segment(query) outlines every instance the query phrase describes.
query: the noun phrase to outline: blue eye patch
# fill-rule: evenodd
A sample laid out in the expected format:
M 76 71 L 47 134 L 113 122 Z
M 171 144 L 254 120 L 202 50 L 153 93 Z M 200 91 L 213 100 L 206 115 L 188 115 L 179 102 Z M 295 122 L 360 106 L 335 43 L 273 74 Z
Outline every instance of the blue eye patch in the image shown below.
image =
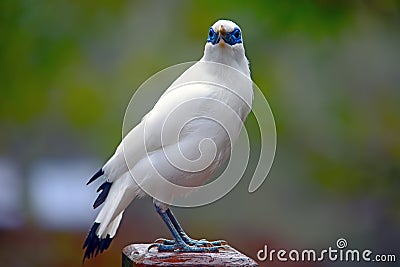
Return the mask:
M 221 37 L 226 43 L 230 45 L 234 45 L 240 43 L 242 43 L 242 39 L 241 32 L 239 28 L 235 28 L 234 30 L 228 33 L 225 34 L 227 35 Z M 214 45 L 220 42 L 220 38 L 216 32 L 214 31 L 212 27 L 209 30 L 207 41 L 208 42 L 212 43 Z

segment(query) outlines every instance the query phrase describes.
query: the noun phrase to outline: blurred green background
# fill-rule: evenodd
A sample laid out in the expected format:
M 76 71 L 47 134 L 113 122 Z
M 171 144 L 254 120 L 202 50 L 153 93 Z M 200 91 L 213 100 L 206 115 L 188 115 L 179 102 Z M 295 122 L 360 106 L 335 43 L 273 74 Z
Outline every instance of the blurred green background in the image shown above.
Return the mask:
M 199 59 L 202 55 L 209 26 L 221 18 L 232 19 L 242 27 L 247 57 L 251 63 L 252 77 L 267 98 L 275 116 L 278 140 L 275 162 L 267 179 L 259 190 L 252 194 L 247 193 L 251 169 L 230 194 L 210 206 L 188 209 L 173 209 L 188 232 L 195 238 L 223 239 L 253 258 L 265 244 L 274 249 L 326 248 L 334 245 L 339 237 L 347 238 L 349 248 L 370 249 L 376 253 L 397 254 L 397 265 L 400 255 L 400 1 L 339 1 L 317 0 L 244 2 L 240 1 L 16 1 L 2 0 L 0 7 L 0 266 L 76 266 L 81 264 L 81 247 L 96 212 L 91 210 L 96 187 L 85 187 L 86 180 L 106 161 L 120 141 L 123 115 L 130 98 L 139 85 L 156 72 L 175 64 Z M 151 241 L 170 234 L 155 212 L 149 199 L 138 200 L 128 209 L 117 236 L 108 252 L 86 262 L 85 266 L 120 266 L 120 251 L 126 244 Z M 252 136 L 252 167 L 257 156 L 258 140 L 254 117 L 250 116 L 247 125 Z M 288 266 L 352 266 L 356 263 L 273 263 Z

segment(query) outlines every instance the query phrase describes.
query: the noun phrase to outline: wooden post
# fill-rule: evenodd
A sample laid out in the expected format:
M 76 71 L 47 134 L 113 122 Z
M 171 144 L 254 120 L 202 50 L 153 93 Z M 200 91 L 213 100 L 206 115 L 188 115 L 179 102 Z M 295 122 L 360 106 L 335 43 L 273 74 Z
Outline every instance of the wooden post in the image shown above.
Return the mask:
M 190 253 L 168 252 L 159 252 L 155 249 L 148 251 L 147 249 L 150 244 L 132 244 L 124 247 L 122 254 L 122 267 L 141 267 L 164 266 L 177 266 L 181 267 L 192 266 L 202 266 L 223 267 L 228 266 L 232 267 L 255 266 L 259 265 L 252 259 L 229 246 L 217 253 Z

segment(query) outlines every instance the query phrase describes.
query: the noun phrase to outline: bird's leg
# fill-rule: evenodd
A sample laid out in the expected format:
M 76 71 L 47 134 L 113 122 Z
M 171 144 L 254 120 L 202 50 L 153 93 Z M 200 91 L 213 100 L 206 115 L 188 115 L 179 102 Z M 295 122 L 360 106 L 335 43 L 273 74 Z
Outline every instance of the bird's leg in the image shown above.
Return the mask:
M 227 243 L 226 241 L 222 240 L 215 241 L 211 241 L 211 242 L 204 239 L 200 240 L 193 239 L 186 234 L 174 215 L 170 209 L 168 208 L 166 212 L 172 223 L 184 242 L 189 245 L 203 246 L 207 247 L 216 246 L 226 245 Z
M 184 242 L 189 245 L 193 246 L 204 247 L 208 247 L 226 245 L 227 243 L 226 241 L 222 240 L 215 241 L 211 241 L 211 242 L 204 239 L 200 240 L 193 239 L 188 236 L 184 231 L 170 209 L 168 208 L 166 211 L 166 213 L 174 227 Z M 166 245 L 171 245 L 175 244 L 175 240 L 170 240 L 162 238 L 155 240 L 155 243 L 160 243 Z
M 155 205 L 157 212 L 166 224 L 172 235 L 173 235 L 174 241 L 168 244 L 160 243 L 155 243 L 149 246 L 148 250 L 154 247 L 157 247 L 159 252 L 177 251 L 180 252 L 218 252 L 218 248 L 219 249 L 224 247 L 219 246 L 207 247 L 199 247 L 195 245 L 190 245 L 186 243 L 181 236 L 168 215 L 166 211 L 162 210 L 159 206 Z

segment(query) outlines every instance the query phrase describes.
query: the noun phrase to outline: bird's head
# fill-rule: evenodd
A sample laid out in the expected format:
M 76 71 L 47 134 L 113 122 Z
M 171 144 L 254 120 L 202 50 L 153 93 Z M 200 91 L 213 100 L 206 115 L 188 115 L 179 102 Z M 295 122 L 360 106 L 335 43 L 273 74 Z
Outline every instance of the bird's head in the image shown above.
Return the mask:
M 242 31 L 238 25 L 232 21 L 228 20 L 219 20 L 212 25 L 208 31 L 207 42 L 204 51 L 204 55 L 203 59 L 207 61 L 211 61 L 220 63 L 228 65 L 235 68 L 239 69 L 243 72 L 248 73 L 248 62 L 246 58 L 244 50 L 243 43 Z
M 205 47 L 204 55 L 203 60 L 208 61 L 216 62 L 228 65 L 237 69 L 244 73 L 249 74 L 248 60 L 245 56 L 245 50 L 244 50 L 242 34 L 240 27 L 235 23 L 229 20 L 217 20 L 209 29 L 207 40 Z
M 223 48 L 227 46 L 231 46 L 231 47 L 242 44 L 242 35 L 240 27 L 233 22 L 228 20 L 219 20 L 211 26 L 208 33 L 207 44 Z

